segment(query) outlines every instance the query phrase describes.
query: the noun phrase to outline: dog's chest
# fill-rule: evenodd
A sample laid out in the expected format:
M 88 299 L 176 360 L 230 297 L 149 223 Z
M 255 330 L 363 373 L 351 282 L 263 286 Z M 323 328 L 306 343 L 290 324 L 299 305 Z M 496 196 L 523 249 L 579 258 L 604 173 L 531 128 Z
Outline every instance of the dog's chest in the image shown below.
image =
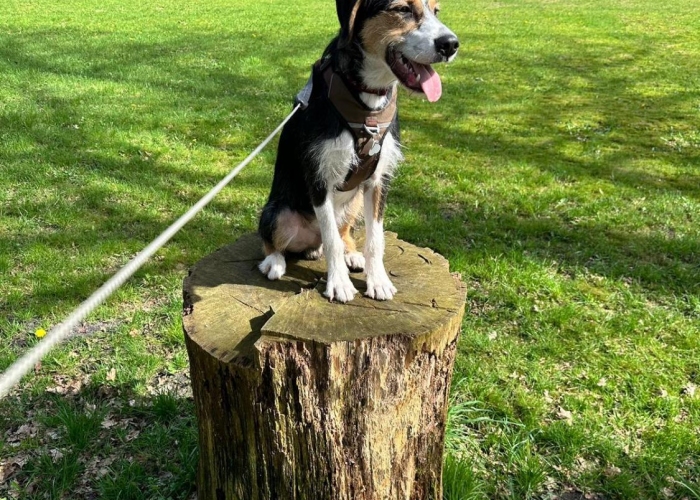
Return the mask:
M 358 159 L 354 137 L 349 131 L 345 130 L 338 137 L 319 142 L 313 149 L 317 162 L 319 179 L 329 191 L 333 191 L 344 182 L 353 167 L 357 165 Z M 391 133 L 387 132 L 380 151 L 378 152 L 379 158 L 375 171 L 363 184 L 375 184 L 380 182 L 383 177 L 392 175 L 402 156 L 399 145 Z

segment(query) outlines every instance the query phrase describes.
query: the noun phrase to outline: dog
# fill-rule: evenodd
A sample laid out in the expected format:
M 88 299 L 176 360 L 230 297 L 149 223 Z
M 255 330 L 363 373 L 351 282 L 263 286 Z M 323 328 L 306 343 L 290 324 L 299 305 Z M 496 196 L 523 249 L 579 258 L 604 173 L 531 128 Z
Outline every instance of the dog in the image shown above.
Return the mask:
M 435 63 L 453 61 L 460 44 L 455 34 L 438 19 L 438 0 L 335 0 L 341 30 L 326 48 L 321 59 L 313 66 L 309 104 L 296 113 L 283 129 L 279 142 L 272 186 L 268 200 L 262 211 L 259 224 L 265 258 L 259 265 L 259 270 L 271 280 L 279 279 L 286 271 L 286 254 L 315 260 L 325 254 L 327 262 L 327 282 L 324 294 L 330 301 L 349 302 L 358 293 L 350 279 L 349 271 L 366 271 L 366 296 L 379 300 L 391 300 L 397 292 L 386 271 L 383 262 L 384 248 L 383 216 L 391 177 L 402 158 L 396 102 L 397 86 L 401 85 L 433 102 L 440 98 L 442 91 L 440 78 L 430 66 Z M 358 251 L 351 231 L 364 206 L 366 236 L 363 254 Z

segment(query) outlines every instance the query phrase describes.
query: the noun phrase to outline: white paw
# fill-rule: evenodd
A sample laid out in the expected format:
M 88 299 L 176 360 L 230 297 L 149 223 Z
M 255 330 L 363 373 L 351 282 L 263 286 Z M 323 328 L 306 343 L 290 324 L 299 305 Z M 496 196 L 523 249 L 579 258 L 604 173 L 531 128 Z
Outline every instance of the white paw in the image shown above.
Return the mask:
M 332 301 L 336 301 L 344 303 L 352 300 L 357 292 L 350 279 L 348 273 L 339 273 L 331 277 L 330 273 L 324 294 L 324 295 Z
M 280 253 L 276 252 L 267 256 L 258 266 L 261 272 L 266 275 L 269 280 L 276 280 L 282 277 L 286 271 L 286 264 L 284 256 Z
M 345 253 L 344 257 L 346 265 L 351 271 L 357 272 L 361 272 L 365 267 L 365 258 L 362 253 L 358 252 L 349 252 Z
M 367 290 L 364 295 L 377 300 L 391 300 L 397 292 L 397 290 L 385 273 L 379 276 L 375 275 L 367 275 Z
M 304 254 L 305 259 L 312 260 L 316 260 L 320 259 L 323 255 L 323 247 L 322 245 L 315 249 L 313 249 L 307 250 Z

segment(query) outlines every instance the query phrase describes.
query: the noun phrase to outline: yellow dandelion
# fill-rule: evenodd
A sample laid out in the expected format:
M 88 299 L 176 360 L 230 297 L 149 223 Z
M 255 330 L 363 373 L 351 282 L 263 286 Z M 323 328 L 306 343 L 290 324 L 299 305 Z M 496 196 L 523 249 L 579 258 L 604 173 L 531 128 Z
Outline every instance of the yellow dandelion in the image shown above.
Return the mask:
M 46 334 L 47 333 L 44 329 L 40 328 L 35 331 L 35 336 L 39 338 L 43 338 Z

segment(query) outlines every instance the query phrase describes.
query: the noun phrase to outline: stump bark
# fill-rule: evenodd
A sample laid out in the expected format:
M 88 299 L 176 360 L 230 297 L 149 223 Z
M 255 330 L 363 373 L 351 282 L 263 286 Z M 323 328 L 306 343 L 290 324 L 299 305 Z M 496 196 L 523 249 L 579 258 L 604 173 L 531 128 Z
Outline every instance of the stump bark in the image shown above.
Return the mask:
M 419 248 L 397 239 L 395 234 L 387 233 L 385 265 L 399 291 L 393 301 L 381 302 L 359 296 L 347 304 L 330 303 L 322 294 L 325 286 L 325 261 L 288 261 L 286 276 L 271 283 L 255 268 L 263 257 L 259 238 L 251 234 L 201 260 L 184 281 L 184 325 L 199 431 L 198 500 L 437 500 L 442 498 L 442 460 L 448 393 L 466 293 L 458 277 L 449 273 L 447 260 L 427 248 Z M 364 274 L 352 274 L 353 283 L 361 293 L 365 290 Z

